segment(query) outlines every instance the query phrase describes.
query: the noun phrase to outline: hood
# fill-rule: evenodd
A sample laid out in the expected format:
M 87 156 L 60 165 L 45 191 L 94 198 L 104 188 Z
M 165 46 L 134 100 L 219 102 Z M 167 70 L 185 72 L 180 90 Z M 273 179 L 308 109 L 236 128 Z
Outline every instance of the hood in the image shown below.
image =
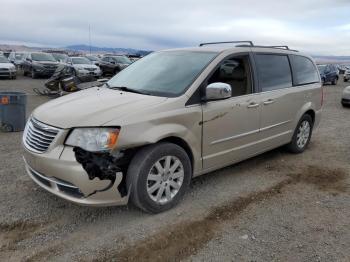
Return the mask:
M 37 61 L 33 60 L 33 64 L 34 63 L 45 65 L 58 65 L 59 63 L 60 62 L 52 61 Z
M 102 87 L 96 87 L 81 91 L 58 98 L 42 105 L 33 111 L 33 117 L 46 124 L 61 128 L 102 126 L 106 123 L 114 119 L 123 118 L 130 114 L 134 114 L 138 112 L 142 112 L 145 108 L 156 105 L 166 100 L 166 98 L 162 97 L 150 96 L 133 93 L 114 90 Z
M 15 68 L 15 66 L 11 63 L 0 63 L 0 68 L 4 68 L 8 69 Z
M 84 69 L 84 68 L 97 69 L 98 67 L 96 65 L 92 64 L 77 64 L 72 66 L 75 68 Z

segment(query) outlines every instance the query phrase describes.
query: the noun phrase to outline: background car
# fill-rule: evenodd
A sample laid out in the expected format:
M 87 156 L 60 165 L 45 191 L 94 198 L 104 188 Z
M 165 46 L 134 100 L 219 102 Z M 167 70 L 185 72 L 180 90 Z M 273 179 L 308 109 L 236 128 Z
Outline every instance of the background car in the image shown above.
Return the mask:
M 332 85 L 336 85 L 339 78 L 339 71 L 336 67 L 335 65 L 329 64 L 325 64 L 323 65 L 318 65 L 318 69 L 320 73 L 321 81 L 322 79 L 322 84 L 331 83 Z
M 66 64 L 70 63 L 70 59 L 68 55 L 67 54 L 59 53 L 52 53 L 50 54 L 54 57 L 57 62 Z
M 341 102 L 344 107 L 350 107 L 350 86 L 349 86 L 345 88 L 344 88 L 342 96 L 342 98 Z
M 91 61 L 91 63 L 95 64 L 97 66 L 101 65 L 100 64 L 100 58 L 96 56 L 90 55 L 86 55 L 85 57 Z
M 24 61 L 23 62 L 22 66 L 23 70 L 23 75 L 25 76 L 29 74 L 30 74 L 33 79 L 39 77 L 37 76 L 42 76 L 51 77 L 59 64 L 56 60 L 51 54 L 40 52 L 33 52 L 27 54 Z
M 21 68 L 24 60 L 25 58 L 26 52 L 11 52 L 8 59 L 10 59 L 8 60 L 16 66 L 16 67 Z
M 71 57 L 72 66 L 74 67 L 75 74 L 78 76 L 91 76 L 98 77 L 102 75 L 102 72 L 99 67 L 93 64 L 90 60 L 85 57 Z
M 100 67 L 102 71 L 103 75 L 111 74 L 114 75 L 121 71 L 131 64 L 132 62 L 129 58 L 123 55 L 106 55 L 101 59 L 100 63 Z
M 16 77 L 16 66 L 11 63 L 10 62 L 5 56 L 1 55 L 0 56 L 0 77 L 6 77 L 10 79 L 15 79 Z
M 350 80 L 350 69 L 346 69 L 348 70 L 345 70 L 343 78 L 344 80 L 344 82 L 346 82 Z

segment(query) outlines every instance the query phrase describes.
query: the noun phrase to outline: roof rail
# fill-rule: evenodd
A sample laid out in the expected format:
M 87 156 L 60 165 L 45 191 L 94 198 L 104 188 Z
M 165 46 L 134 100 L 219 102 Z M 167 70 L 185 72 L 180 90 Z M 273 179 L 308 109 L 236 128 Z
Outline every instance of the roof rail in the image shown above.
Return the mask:
M 201 47 L 207 45 L 223 44 L 234 43 L 248 43 L 250 47 L 251 46 L 255 46 L 254 45 L 252 41 L 227 41 L 223 42 L 214 42 L 200 43 L 199 46 Z
M 286 45 L 276 45 L 268 46 L 258 45 L 254 45 L 252 41 L 227 41 L 225 42 L 214 42 L 200 43 L 199 46 L 201 47 L 207 45 L 223 44 L 232 43 L 240 44 L 241 45 L 236 45 L 236 47 L 248 47 L 265 48 L 271 48 L 287 50 L 297 52 L 299 51 L 291 49 Z
M 270 48 L 279 49 L 291 51 L 295 52 L 299 52 L 298 50 L 290 49 L 288 46 L 284 45 L 277 45 L 275 46 L 255 46 L 253 47 L 262 48 Z
M 276 45 L 277 46 L 273 45 L 275 46 L 265 46 L 268 48 L 278 48 L 283 49 L 290 50 L 288 46 L 284 45 L 278 45 L 280 46 Z

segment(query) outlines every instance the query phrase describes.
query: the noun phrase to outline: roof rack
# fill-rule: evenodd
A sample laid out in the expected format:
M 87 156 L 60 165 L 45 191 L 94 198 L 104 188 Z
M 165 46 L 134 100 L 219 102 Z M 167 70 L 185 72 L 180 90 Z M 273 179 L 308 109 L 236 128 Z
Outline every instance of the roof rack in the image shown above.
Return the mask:
M 271 48 L 287 50 L 297 52 L 299 51 L 291 49 L 288 46 L 284 45 L 263 46 L 261 45 L 254 45 L 252 41 L 228 41 L 224 42 L 215 42 L 201 43 L 199 46 L 201 47 L 205 45 L 225 44 L 229 43 L 233 43 L 242 44 L 235 47 L 248 47 L 265 48 Z
M 250 47 L 251 46 L 255 46 L 254 45 L 252 41 L 228 41 L 224 42 L 214 42 L 200 43 L 199 46 L 201 47 L 207 45 L 223 44 L 234 43 L 248 43 Z

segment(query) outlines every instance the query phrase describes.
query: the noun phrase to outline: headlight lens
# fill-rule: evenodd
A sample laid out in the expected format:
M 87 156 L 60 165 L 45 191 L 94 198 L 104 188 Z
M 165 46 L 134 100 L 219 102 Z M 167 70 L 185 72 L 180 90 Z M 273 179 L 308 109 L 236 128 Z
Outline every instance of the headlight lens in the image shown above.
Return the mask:
M 114 149 L 117 145 L 118 138 L 120 129 L 116 128 L 75 128 L 71 133 L 66 141 L 66 145 L 74 146 L 79 147 L 87 151 L 93 152 L 108 151 Z

